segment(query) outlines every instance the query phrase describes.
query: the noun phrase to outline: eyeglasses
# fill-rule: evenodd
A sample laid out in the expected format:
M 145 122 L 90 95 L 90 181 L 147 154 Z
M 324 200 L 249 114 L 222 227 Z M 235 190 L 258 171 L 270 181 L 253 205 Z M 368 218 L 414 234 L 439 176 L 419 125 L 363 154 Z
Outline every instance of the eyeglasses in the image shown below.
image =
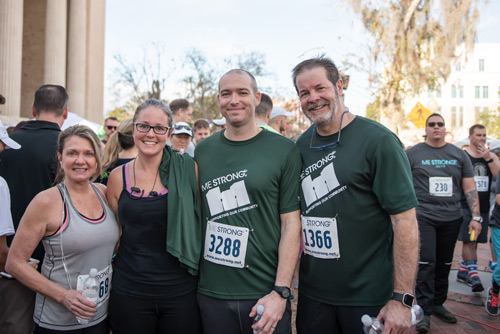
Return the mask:
M 444 126 L 444 122 L 429 122 L 428 125 L 430 127 L 435 127 L 437 123 L 438 127 L 442 127 Z
M 317 151 L 323 151 L 327 149 L 332 149 L 337 147 L 340 146 L 340 142 L 342 125 L 343 118 L 345 114 L 349 112 L 349 110 L 346 106 L 346 110 L 342 113 L 341 118 L 338 135 L 338 139 L 334 142 L 326 145 L 314 147 L 312 146 L 314 134 L 316 131 L 316 127 L 314 124 L 313 128 L 313 132 L 311 136 L 310 149 Z
M 184 125 L 175 125 L 174 128 L 176 130 L 186 129 L 186 130 L 190 131 L 192 130 L 191 127 Z
M 110 125 L 106 126 L 108 130 L 117 130 L 117 126 L 108 126 Z
M 154 133 L 161 135 L 166 134 L 170 127 L 166 127 L 157 125 L 155 126 L 151 126 L 147 124 L 143 123 L 134 123 L 138 132 L 146 133 L 150 131 L 150 129 L 153 129 Z

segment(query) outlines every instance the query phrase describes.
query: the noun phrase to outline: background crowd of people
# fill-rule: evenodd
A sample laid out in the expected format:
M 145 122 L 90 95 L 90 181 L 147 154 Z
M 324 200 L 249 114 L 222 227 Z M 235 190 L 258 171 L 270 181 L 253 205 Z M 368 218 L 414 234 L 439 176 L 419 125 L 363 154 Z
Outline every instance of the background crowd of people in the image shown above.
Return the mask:
M 443 305 L 447 297 L 449 272 L 457 239 L 463 242 L 463 259 L 457 280 L 470 285 L 474 293 L 485 289 L 477 274 L 477 243 L 486 243 L 490 224 L 493 259 L 500 257 L 500 194 L 490 219 L 490 190 L 500 170 L 500 159 L 488 150 L 484 125 L 470 127 L 470 145 L 465 151 L 445 142 L 445 119 L 436 113 L 426 120 L 425 141 L 405 151 L 398 137 L 379 123 L 350 113 L 343 100 L 343 82 L 334 63 L 324 56 L 300 62 L 293 70 L 293 81 L 303 112 L 314 124 L 292 141 L 284 136 L 291 113 L 273 104 L 271 97 L 260 92 L 253 74 L 239 69 L 230 70 L 219 79 L 218 103 L 223 117 L 217 120 L 192 119 L 193 109 L 186 99 L 173 100 L 169 105 L 153 98 L 140 103 L 131 119 L 105 118 L 103 138 L 82 124 L 60 129 L 68 114 L 68 95 L 64 87 L 46 84 L 36 91 L 33 104 L 34 120 L 23 123 L 9 135 L 0 123 L 0 238 L 0 331 L 7 333 L 203 333 L 292 333 L 291 290 L 292 279 L 300 260 L 296 333 L 362 333 L 361 318 L 365 313 L 382 321 L 387 329 L 399 334 L 410 328 L 411 306 L 418 302 L 426 315 L 416 328 L 420 333 L 430 332 L 432 315 L 452 324 L 457 320 Z M 495 268 L 485 307 L 489 315 L 499 315 L 500 270 Z M 99 295 L 93 303 L 81 295 L 82 284 L 93 267 L 98 271 Z M 265 308 L 259 322 L 253 323 L 259 304 Z

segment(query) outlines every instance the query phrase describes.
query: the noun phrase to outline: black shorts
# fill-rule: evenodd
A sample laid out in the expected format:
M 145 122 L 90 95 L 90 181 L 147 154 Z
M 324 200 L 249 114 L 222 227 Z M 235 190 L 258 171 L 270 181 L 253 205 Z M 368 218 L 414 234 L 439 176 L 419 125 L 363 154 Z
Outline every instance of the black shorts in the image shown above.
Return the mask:
M 469 209 L 466 209 L 462 207 L 463 219 L 459 233 L 458 240 L 464 242 L 470 242 L 469 226 L 472 216 Z M 481 216 L 483 219 L 481 232 L 477 238 L 476 242 L 481 243 L 487 243 L 487 238 L 489 223 L 489 212 L 481 212 Z
M 384 305 L 376 306 L 339 306 L 323 303 L 309 298 L 299 293 L 296 324 L 298 334 L 308 334 L 312 333 L 331 334 L 351 334 L 363 333 L 363 325 L 360 319 L 365 313 L 372 317 L 376 317 Z
M 196 289 L 185 294 L 171 298 L 143 298 L 125 295 L 111 289 L 109 315 L 111 327 L 113 334 L 163 333 L 180 334 L 188 333 L 197 334 L 202 333 L 200 316 L 196 296 Z
M 257 299 L 230 300 L 224 299 L 219 299 L 211 297 L 198 293 L 198 301 L 200 308 L 204 334 L 219 334 L 223 333 L 240 334 L 253 334 L 253 329 L 251 328 L 253 319 L 249 317 L 250 312 L 253 306 L 257 303 Z M 292 334 L 291 323 L 291 304 L 288 299 L 282 319 L 278 323 L 273 334 Z
M 86 328 L 75 330 L 53 330 L 41 327 L 37 323 L 35 326 L 34 334 L 70 334 L 68 333 L 75 334 L 109 334 L 109 326 L 108 319 L 104 319 L 104 320 L 97 324 Z

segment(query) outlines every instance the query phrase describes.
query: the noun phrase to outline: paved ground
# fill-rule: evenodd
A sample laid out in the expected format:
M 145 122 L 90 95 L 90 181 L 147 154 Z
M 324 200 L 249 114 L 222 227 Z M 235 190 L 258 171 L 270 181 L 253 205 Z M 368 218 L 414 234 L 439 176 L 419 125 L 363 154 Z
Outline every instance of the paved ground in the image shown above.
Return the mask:
M 478 248 L 478 265 L 479 273 L 485 289 L 483 293 L 473 293 L 469 287 L 462 283 L 456 282 L 456 273 L 458 269 L 461 258 L 462 243 L 458 241 L 455 249 L 454 262 L 450 276 L 450 284 L 447 303 L 445 303 L 445 307 L 458 317 L 458 324 L 449 324 L 431 316 L 431 333 L 454 334 L 495 333 L 500 333 L 500 317 L 494 317 L 487 314 L 484 307 L 484 302 L 486 298 L 486 290 L 491 284 L 491 273 L 486 270 L 490 256 L 490 251 L 489 244 L 480 244 Z M 415 329 L 413 328 L 407 332 L 412 334 L 416 333 Z M 294 317 L 296 307 L 293 304 Z M 294 291 L 296 296 L 298 291 Z

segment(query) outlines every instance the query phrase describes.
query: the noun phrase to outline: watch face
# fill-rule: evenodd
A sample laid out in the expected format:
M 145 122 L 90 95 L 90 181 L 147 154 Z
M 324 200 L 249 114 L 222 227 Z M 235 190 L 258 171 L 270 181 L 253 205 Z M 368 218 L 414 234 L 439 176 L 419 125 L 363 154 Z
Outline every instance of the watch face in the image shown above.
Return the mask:
M 402 301 L 403 303 L 404 304 L 410 307 L 413 305 L 414 297 L 408 294 L 405 294 Z
M 290 289 L 287 287 L 274 287 L 273 290 L 277 292 L 281 297 L 286 299 L 290 297 L 291 293 Z

